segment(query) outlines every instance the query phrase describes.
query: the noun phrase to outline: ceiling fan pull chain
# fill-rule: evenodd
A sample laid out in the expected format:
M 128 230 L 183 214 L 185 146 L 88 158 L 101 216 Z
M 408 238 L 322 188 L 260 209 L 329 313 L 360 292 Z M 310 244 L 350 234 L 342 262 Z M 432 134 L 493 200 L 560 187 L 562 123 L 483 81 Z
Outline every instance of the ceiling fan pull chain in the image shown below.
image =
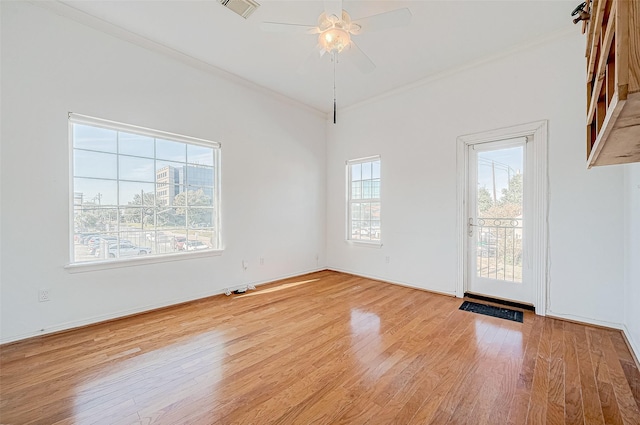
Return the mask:
M 333 123 L 336 124 L 337 109 L 336 102 L 336 68 L 337 56 L 337 52 L 333 52 L 333 57 L 332 55 L 333 63 L 333 95 Z

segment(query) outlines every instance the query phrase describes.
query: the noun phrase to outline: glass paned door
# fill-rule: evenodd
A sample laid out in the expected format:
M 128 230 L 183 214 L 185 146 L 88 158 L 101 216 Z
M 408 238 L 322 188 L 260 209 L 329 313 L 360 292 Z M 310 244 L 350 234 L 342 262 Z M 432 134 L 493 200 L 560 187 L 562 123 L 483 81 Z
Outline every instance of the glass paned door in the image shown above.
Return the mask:
M 525 177 L 526 137 L 516 139 L 470 145 L 468 153 L 469 164 L 468 217 L 467 227 L 469 239 L 469 249 L 468 292 L 528 303 L 532 301 L 532 290 L 524 264 L 526 249 Z

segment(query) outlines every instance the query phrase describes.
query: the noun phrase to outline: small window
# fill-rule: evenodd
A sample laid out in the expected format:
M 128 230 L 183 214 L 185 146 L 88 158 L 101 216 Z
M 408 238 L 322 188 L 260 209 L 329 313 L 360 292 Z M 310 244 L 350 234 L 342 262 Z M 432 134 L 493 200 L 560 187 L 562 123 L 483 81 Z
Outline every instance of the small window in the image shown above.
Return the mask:
M 380 212 L 381 208 L 380 195 L 381 169 L 381 160 L 378 156 L 347 161 L 347 188 L 348 192 L 347 213 L 348 220 L 347 231 L 347 240 L 358 241 L 379 244 L 381 240 L 381 229 Z
M 198 250 L 220 250 L 219 195 L 219 143 L 76 115 L 70 113 L 70 137 L 72 149 L 72 165 L 71 182 L 73 197 L 71 209 L 73 227 L 71 257 L 71 264 L 101 261 L 115 261 L 125 258 L 183 253 L 189 255 L 184 242 L 198 246 Z

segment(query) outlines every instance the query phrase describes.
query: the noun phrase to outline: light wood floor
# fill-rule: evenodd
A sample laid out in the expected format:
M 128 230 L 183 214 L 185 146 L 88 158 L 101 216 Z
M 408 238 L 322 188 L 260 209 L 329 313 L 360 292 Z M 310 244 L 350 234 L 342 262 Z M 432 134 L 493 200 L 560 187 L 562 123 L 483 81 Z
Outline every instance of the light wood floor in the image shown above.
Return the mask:
M 5 424 L 236 424 L 338 424 L 640 424 L 640 375 L 619 332 L 539 317 L 528 311 L 522 324 L 457 310 L 462 300 L 333 272 L 322 272 L 261 287 L 243 296 L 219 296 L 99 325 L 0 347 L 0 423 Z

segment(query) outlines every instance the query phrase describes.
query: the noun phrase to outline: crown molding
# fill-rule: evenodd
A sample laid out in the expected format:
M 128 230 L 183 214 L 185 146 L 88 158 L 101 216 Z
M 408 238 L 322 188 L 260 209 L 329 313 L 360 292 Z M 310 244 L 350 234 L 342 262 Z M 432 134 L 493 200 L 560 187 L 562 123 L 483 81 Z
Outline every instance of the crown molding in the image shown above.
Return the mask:
M 322 118 L 327 118 L 327 112 L 315 108 L 309 105 L 232 73 L 202 60 L 150 39 L 132 32 L 124 28 L 80 10 L 60 0 L 49 0 L 45 1 L 29 0 L 31 4 L 38 6 L 55 14 L 72 20 L 93 29 L 154 52 L 196 69 L 207 73 L 275 99 L 281 102 L 304 110 Z
M 468 62 L 462 65 L 444 70 L 420 79 L 412 83 L 409 83 L 369 98 L 341 108 L 343 112 L 354 110 L 367 105 L 376 103 L 388 98 L 426 86 L 434 82 L 468 70 L 476 68 L 491 62 L 512 56 L 523 51 L 535 48 L 546 44 L 556 40 L 575 35 L 575 28 L 571 28 L 553 32 L 546 35 L 508 49 L 496 54 L 485 56 L 479 59 Z

